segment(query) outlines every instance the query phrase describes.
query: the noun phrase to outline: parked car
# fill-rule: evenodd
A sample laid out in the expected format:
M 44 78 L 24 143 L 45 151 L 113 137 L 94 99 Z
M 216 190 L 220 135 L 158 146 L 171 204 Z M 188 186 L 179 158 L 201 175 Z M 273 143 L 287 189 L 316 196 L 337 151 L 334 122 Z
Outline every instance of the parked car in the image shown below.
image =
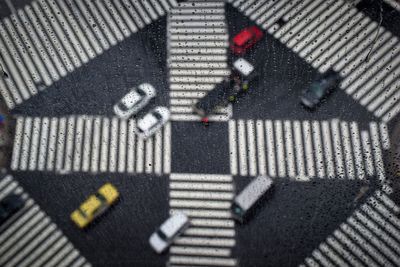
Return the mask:
M 341 78 L 339 74 L 332 70 L 329 70 L 324 74 L 317 80 L 312 83 L 306 90 L 304 90 L 302 95 L 300 98 L 303 105 L 309 109 L 313 109 L 322 101 L 336 88 L 337 88 L 341 80 Z
M 14 194 L 12 193 L 3 198 L 0 202 L 0 225 L 4 223 L 9 219 L 16 213 L 24 206 L 24 202 L 20 195 Z
M 239 94 L 249 91 L 249 83 L 257 77 L 257 73 L 253 70 L 255 69 L 253 65 L 243 58 L 239 58 L 234 61 L 231 73 L 228 77 L 224 78 L 222 82 L 216 85 L 213 90 L 209 91 L 207 95 L 200 99 L 193 107 L 193 111 L 199 115 L 204 118 L 213 112 L 217 107 L 227 105 L 230 101 L 234 101 Z
M 262 197 L 273 185 L 273 181 L 270 177 L 266 176 L 259 176 L 252 181 L 235 197 L 231 207 L 232 214 L 233 218 L 242 223 L 245 219 L 246 216 L 249 212 Z
M 239 55 L 239 56 L 244 54 L 258 42 L 261 40 L 264 35 L 262 30 L 259 27 L 255 26 L 251 26 L 244 29 L 235 36 L 232 40 L 230 47 L 232 51 L 235 55 Z
M 186 230 L 190 223 L 189 218 L 183 213 L 178 212 L 173 215 L 164 222 L 149 238 L 149 242 L 152 248 L 159 254 L 165 251 L 169 247 L 176 237 L 177 237 L 181 234 Z
M 91 222 L 105 212 L 110 206 L 116 202 L 119 196 L 118 190 L 110 183 L 106 183 L 94 194 L 89 197 L 78 209 L 72 212 L 71 216 L 71 220 L 80 228 L 84 228 L 88 226 Z
M 158 106 L 137 121 L 136 130 L 137 135 L 141 138 L 145 139 L 151 136 L 158 130 L 166 123 L 168 122 L 170 116 L 170 112 L 166 107 Z
M 119 117 L 123 119 L 127 119 L 138 112 L 148 104 L 150 100 L 156 96 L 156 90 L 151 84 L 147 83 L 143 83 L 136 88 L 134 88 L 127 94 L 116 104 L 114 106 L 114 113 Z

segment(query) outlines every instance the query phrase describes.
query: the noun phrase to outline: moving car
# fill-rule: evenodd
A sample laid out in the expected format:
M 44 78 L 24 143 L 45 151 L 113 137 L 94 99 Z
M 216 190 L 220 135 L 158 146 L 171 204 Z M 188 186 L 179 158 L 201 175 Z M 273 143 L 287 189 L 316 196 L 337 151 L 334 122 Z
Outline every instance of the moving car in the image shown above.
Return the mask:
M 114 113 L 119 117 L 123 119 L 127 119 L 138 112 L 149 103 L 150 100 L 156 96 L 156 90 L 151 84 L 147 83 L 143 83 L 136 88 L 134 88 L 119 101 L 118 103 L 114 105 Z
M 158 130 L 166 123 L 168 122 L 170 116 L 170 112 L 169 111 L 166 107 L 158 106 L 152 110 L 143 117 L 137 121 L 136 129 L 136 133 L 137 133 L 139 137 L 145 139 L 151 136 Z
M 242 223 L 248 213 L 262 197 L 273 185 L 273 181 L 270 177 L 266 176 L 259 176 L 252 181 L 235 197 L 233 202 L 231 206 L 232 217 Z
M 16 213 L 24 206 L 24 202 L 20 195 L 14 194 L 12 193 L 3 198 L 0 202 L 0 225 L 7 221 L 10 218 Z
M 248 50 L 261 40 L 264 34 L 260 28 L 256 26 L 251 26 L 244 29 L 233 38 L 230 47 L 232 51 L 235 55 L 241 55 L 245 54 Z
M 105 212 L 110 206 L 116 202 L 119 196 L 119 193 L 115 187 L 110 183 L 106 183 L 94 194 L 89 197 L 80 207 L 71 214 L 71 220 L 80 228 L 84 228 L 90 224 L 93 220 Z
M 227 105 L 229 101 L 234 101 L 239 94 L 249 91 L 249 83 L 257 77 L 253 65 L 243 58 L 239 58 L 234 61 L 232 69 L 231 74 L 227 77 L 220 83 L 216 85 L 214 89 L 208 92 L 208 94 L 198 101 L 193 107 L 193 111 L 202 117 L 205 117 L 213 112 L 219 106 Z
M 340 75 L 331 69 L 324 74 L 317 80 L 312 83 L 308 89 L 304 90 L 302 95 L 300 98 L 303 105 L 309 109 L 313 109 L 324 99 L 338 86 L 341 80 Z
M 186 230 L 190 223 L 189 218 L 183 213 L 177 212 L 165 221 L 149 238 L 149 242 L 152 248 L 159 254 L 165 251 L 169 247 L 176 237 L 177 237 L 181 234 Z

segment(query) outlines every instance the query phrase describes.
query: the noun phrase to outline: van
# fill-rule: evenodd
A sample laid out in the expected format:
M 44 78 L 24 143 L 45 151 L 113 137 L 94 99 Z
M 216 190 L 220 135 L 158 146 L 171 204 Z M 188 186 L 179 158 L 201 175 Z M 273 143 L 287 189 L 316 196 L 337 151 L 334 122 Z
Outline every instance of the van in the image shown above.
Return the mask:
M 235 197 L 231 206 L 232 217 L 238 221 L 242 223 L 249 211 L 273 185 L 273 181 L 270 177 L 266 176 L 259 176 L 252 181 Z

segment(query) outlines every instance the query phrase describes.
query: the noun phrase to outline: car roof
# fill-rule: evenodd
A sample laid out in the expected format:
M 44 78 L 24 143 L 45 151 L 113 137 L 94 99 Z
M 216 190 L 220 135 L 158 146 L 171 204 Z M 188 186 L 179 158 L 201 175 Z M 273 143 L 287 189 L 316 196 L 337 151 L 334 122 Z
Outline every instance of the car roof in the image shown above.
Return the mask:
M 236 69 L 244 75 L 247 76 L 253 72 L 254 68 L 248 61 L 243 58 L 238 58 L 233 64 L 235 68 Z
M 165 235 L 169 238 L 173 237 L 178 230 L 182 228 L 182 227 L 188 220 L 187 216 L 182 213 L 176 213 L 169 218 L 162 224 L 160 228 Z
M 154 116 L 153 112 L 147 114 L 138 122 L 138 126 L 141 130 L 145 131 L 148 130 L 158 123 L 160 121 Z
M 121 100 L 122 103 L 129 108 L 138 102 L 142 98 L 137 91 L 136 87 L 135 89 L 134 87 L 130 92 L 125 95 Z
M 253 35 L 251 31 L 250 32 L 247 28 L 243 30 L 233 38 L 233 41 L 236 45 L 241 46 L 245 44 Z

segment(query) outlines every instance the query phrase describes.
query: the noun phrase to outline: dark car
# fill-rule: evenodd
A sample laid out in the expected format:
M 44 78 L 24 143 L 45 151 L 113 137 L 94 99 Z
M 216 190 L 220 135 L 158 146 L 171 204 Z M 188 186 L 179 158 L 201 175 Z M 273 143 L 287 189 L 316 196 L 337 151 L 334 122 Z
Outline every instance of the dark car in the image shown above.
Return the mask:
M 13 215 L 17 212 L 24 206 L 24 202 L 20 195 L 12 194 L 11 194 L 7 196 L 0 202 L 0 225 L 4 223 L 6 221 Z
M 247 92 L 249 88 L 249 82 L 257 78 L 257 74 L 255 73 L 254 68 L 249 62 L 242 58 L 238 58 L 233 64 L 232 70 L 230 75 L 224 79 L 221 83 L 217 84 L 213 90 L 212 90 L 205 96 L 196 103 L 193 107 L 194 112 L 204 118 L 213 112 L 218 107 L 227 105 L 229 101 L 234 101 L 239 94 L 242 93 Z
M 201 117 L 205 117 L 214 111 L 217 107 L 226 105 L 229 101 L 229 97 L 235 93 L 233 89 L 234 85 L 234 80 L 227 77 L 220 83 L 215 86 L 212 90 L 208 92 L 208 94 L 198 101 L 193 107 L 194 112 L 201 116 Z
M 341 80 L 341 78 L 339 74 L 332 70 L 329 70 L 324 74 L 317 80 L 312 83 L 303 93 L 303 94 L 300 98 L 303 105 L 309 109 L 313 109 L 324 99 L 336 88 L 337 88 Z

